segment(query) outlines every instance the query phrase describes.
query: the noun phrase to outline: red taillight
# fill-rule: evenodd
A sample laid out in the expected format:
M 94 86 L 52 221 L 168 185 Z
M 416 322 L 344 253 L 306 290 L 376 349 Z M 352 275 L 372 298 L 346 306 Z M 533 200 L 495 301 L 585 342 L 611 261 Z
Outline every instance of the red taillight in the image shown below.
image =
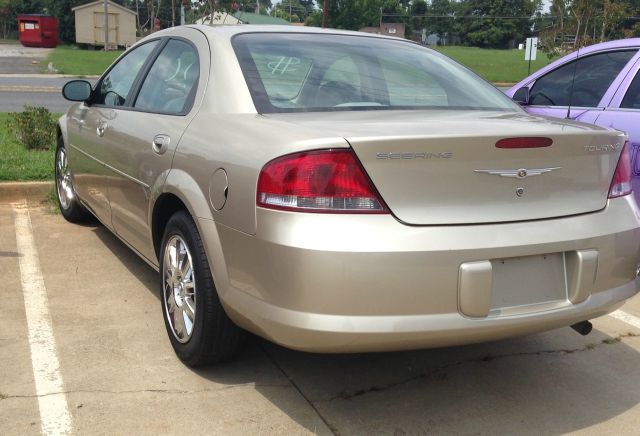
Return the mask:
M 627 195 L 632 192 L 631 171 L 631 161 L 628 143 L 625 143 L 624 147 L 619 159 L 613 179 L 609 192 L 608 198 L 615 198 Z
M 309 212 L 340 213 L 389 213 L 386 207 L 351 150 L 341 149 L 339 150 L 323 150 L 290 154 L 273 160 L 264 166 L 259 176 L 257 190 L 257 204 L 262 207 L 274 209 Z
M 505 148 L 509 149 L 520 148 L 538 148 L 551 146 L 553 143 L 553 139 L 546 137 L 514 137 L 512 138 L 506 138 L 499 140 L 495 143 L 496 148 Z

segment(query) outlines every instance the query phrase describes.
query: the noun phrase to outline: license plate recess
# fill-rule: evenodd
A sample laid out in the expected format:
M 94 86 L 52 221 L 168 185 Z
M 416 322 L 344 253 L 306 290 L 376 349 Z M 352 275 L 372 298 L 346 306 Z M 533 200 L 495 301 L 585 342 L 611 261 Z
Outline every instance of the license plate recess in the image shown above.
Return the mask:
M 508 308 L 544 305 L 549 303 L 567 300 L 567 285 L 564 253 L 554 253 L 549 254 L 491 260 L 492 268 L 492 274 L 491 311 L 499 310 Z

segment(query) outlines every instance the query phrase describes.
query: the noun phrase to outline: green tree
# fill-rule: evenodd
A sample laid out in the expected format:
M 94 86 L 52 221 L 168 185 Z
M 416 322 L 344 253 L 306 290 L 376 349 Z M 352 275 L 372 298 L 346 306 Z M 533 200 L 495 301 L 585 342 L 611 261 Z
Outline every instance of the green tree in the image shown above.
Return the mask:
M 465 18 L 456 22 L 457 32 L 461 37 L 464 44 L 481 47 L 507 48 L 510 42 L 521 40 L 530 34 L 531 19 L 536 11 L 540 9 L 541 4 L 540 0 L 465 0 L 460 2 L 460 14 Z M 474 17 L 474 20 L 467 17 Z
M 15 22 L 10 21 L 11 17 L 11 10 L 9 0 L 0 0 L 0 38 L 5 39 L 11 36 L 16 28 Z
M 302 4 L 299 0 L 282 0 L 280 3 L 276 4 L 272 11 L 272 15 L 282 18 L 288 21 L 295 22 L 303 22 L 306 18 L 309 13 L 306 6 Z
M 59 36 L 62 41 L 66 43 L 75 43 L 75 15 L 72 11 L 73 7 L 87 3 L 87 0 L 45 0 L 44 3 L 48 12 L 56 17 L 58 21 L 59 32 Z
M 315 11 L 309 15 L 305 21 L 305 26 L 316 27 L 321 27 L 322 23 L 322 12 L 321 10 L 317 10 Z
M 394 0 L 330 0 L 329 5 L 329 27 L 353 30 L 358 30 L 363 27 L 370 26 L 378 26 L 380 21 L 387 22 L 408 22 L 410 15 L 409 11 L 401 2 Z

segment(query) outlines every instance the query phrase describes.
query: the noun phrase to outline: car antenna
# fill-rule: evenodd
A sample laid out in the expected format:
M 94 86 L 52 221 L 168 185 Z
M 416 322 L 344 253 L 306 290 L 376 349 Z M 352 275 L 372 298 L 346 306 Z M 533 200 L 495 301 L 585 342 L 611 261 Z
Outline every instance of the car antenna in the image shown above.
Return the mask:
M 574 62 L 574 66 L 572 79 L 570 93 L 569 98 L 569 102 L 567 110 L 566 119 L 571 119 L 570 114 L 573 92 L 577 66 L 579 59 L 579 55 L 580 47 L 578 44 L 578 48 L 576 52 L 576 59 Z

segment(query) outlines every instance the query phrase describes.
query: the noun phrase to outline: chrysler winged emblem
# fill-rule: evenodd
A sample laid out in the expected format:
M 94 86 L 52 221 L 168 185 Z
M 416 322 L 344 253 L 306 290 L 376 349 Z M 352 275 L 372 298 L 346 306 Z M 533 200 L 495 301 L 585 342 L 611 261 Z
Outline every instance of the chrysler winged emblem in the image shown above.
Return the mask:
M 537 168 L 527 169 L 523 168 L 517 169 L 477 169 L 473 172 L 480 173 L 484 173 L 494 175 L 498 175 L 504 177 L 522 179 L 533 176 L 535 176 L 550 172 L 556 170 L 561 169 L 561 167 L 551 167 L 547 168 Z

